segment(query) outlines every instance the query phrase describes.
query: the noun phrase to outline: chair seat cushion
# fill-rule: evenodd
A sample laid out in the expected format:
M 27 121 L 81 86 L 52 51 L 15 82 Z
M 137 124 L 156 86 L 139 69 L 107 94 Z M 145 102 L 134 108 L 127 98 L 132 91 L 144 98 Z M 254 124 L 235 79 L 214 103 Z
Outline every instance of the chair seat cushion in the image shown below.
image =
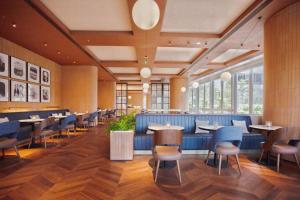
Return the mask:
M 272 151 L 276 153 L 285 154 L 294 154 L 298 152 L 298 151 L 297 147 L 292 146 L 287 144 L 274 144 L 272 147 Z
M 234 155 L 239 153 L 240 149 L 234 145 L 230 143 L 226 143 L 228 142 L 224 143 L 219 145 L 218 144 L 216 148 L 216 152 L 217 154 L 226 155 Z
M 52 130 L 43 130 L 40 135 L 43 136 L 48 136 L 54 134 L 54 131 Z
M 17 140 L 16 138 L 9 138 L 3 137 L 5 138 L 0 138 L 0 149 L 3 148 L 9 148 L 14 146 L 15 144 L 16 146 Z
M 68 124 L 66 127 L 66 129 L 74 129 L 75 127 L 75 125 L 73 124 Z
M 155 149 L 154 154 L 154 158 L 157 160 L 178 160 L 180 159 L 182 154 L 179 152 L 178 147 L 179 146 L 156 146 Z

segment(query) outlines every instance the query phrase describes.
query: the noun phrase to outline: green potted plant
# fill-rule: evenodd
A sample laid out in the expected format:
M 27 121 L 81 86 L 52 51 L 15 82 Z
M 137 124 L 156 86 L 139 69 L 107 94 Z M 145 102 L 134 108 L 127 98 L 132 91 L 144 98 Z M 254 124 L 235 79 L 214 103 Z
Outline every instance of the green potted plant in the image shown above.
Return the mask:
M 107 132 L 110 134 L 110 160 L 132 160 L 133 158 L 133 141 L 135 125 L 135 113 L 131 113 L 127 115 L 122 115 L 119 120 L 113 121 L 109 123 Z

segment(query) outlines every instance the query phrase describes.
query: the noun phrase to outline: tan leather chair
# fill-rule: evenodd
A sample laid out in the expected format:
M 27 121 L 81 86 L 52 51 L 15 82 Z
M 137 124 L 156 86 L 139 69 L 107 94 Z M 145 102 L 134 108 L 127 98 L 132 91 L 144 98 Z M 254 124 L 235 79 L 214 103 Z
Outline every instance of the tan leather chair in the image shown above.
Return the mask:
M 182 131 L 180 130 L 158 130 L 160 131 L 155 131 L 154 136 L 154 140 L 153 155 L 156 162 L 157 160 L 155 178 L 155 183 L 157 180 L 159 167 L 160 165 L 160 161 L 175 161 L 176 159 L 180 184 L 181 182 L 181 175 L 179 161 L 181 159 L 182 155 L 181 151 L 180 146 L 182 143 Z M 173 145 L 171 146 L 165 146 L 167 145 Z
M 300 166 L 299 161 L 297 155 L 298 151 L 298 147 L 299 143 L 295 146 L 294 146 L 287 144 L 274 144 L 272 147 L 272 152 L 276 153 L 277 155 L 277 172 L 279 172 L 280 164 L 280 159 L 281 155 L 293 155 L 297 164 L 300 170 Z

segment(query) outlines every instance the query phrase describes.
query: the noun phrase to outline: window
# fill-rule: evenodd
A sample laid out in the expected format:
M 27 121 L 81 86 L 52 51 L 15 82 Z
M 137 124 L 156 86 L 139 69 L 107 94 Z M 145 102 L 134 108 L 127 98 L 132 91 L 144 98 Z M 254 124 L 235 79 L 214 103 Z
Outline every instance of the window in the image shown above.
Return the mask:
M 127 83 L 118 83 L 116 89 L 116 104 L 117 112 L 117 116 L 121 116 L 123 114 L 127 114 Z
M 203 110 L 206 111 L 210 110 L 210 95 L 211 97 L 210 92 L 211 84 L 212 83 L 208 82 L 204 84 L 204 99 Z
M 226 81 L 223 81 L 222 88 L 223 86 L 223 98 L 222 105 L 223 113 L 231 113 L 232 111 L 232 81 L 230 80 Z
M 203 111 L 204 107 L 204 90 L 205 92 L 204 87 L 205 87 L 204 84 L 200 84 L 199 87 L 199 106 L 198 107 L 200 111 Z
M 219 79 L 213 81 L 213 95 L 214 97 L 213 102 L 213 106 L 214 112 L 221 112 L 222 101 L 222 97 L 221 92 L 222 94 L 221 87 L 222 89 L 221 80 Z
M 263 110 L 263 72 L 263 68 L 261 67 L 255 67 L 257 68 L 253 68 L 252 75 L 253 92 L 252 99 L 253 106 L 252 107 L 252 113 L 255 114 L 262 114 Z
M 250 70 L 245 70 L 247 71 L 242 71 L 237 73 L 236 75 L 237 79 L 237 89 L 236 93 L 237 105 L 237 113 L 241 113 L 244 114 L 249 113 L 249 90 Z
M 169 84 L 167 83 L 154 83 L 152 84 L 151 85 L 151 108 L 154 109 L 169 109 Z

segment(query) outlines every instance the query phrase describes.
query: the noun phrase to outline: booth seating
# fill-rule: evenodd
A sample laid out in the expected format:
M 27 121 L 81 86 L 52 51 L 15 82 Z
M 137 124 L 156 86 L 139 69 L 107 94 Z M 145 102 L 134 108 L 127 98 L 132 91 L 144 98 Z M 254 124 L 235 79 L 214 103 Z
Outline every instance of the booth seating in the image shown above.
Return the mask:
M 182 150 L 205 150 L 209 149 L 210 141 L 212 137 L 212 133 L 195 133 L 196 126 L 195 125 L 195 120 L 207 121 L 211 124 L 217 123 L 224 126 L 232 126 L 232 120 L 236 120 L 245 121 L 248 129 L 249 133 L 243 133 L 243 139 L 241 145 L 242 150 L 260 150 L 260 142 L 266 141 L 264 135 L 256 133 L 248 126 L 252 124 L 251 117 L 248 115 L 220 115 L 192 114 L 136 114 L 136 122 L 134 142 L 134 150 L 151 150 L 153 143 L 153 134 L 146 134 L 149 124 L 153 123 L 158 124 L 163 124 L 170 123 L 171 125 L 175 125 L 184 127 Z
M 17 156 L 19 159 L 20 157 L 17 147 L 17 137 L 18 131 L 20 127 L 20 123 L 17 121 L 7 121 L 9 122 L 4 122 L 0 123 L 0 149 L 2 149 L 2 157 L 6 156 L 5 155 L 5 149 L 10 148 L 14 148 Z
M 68 112 L 70 111 L 67 109 L 60 109 L 56 110 L 52 110 L 32 111 L 16 112 L 0 113 L 0 118 L 8 117 L 9 121 L 17 121 L 23 119 L 28 119 L 31 117 L 29 116 L 37 115 L 41 118 L 47 118 L 53 114 L 55 113 L 64 115 L 67 111 Z M 33 127 L 31 125 L 25 124 L 21 124 L 21 126 L 18 132 L 17 137 L 17 142 L 19 145 L 22 144 L 29 144 L 31 136 L 32 136 Z M 58 124 L 55 126 L 58 127 Z

